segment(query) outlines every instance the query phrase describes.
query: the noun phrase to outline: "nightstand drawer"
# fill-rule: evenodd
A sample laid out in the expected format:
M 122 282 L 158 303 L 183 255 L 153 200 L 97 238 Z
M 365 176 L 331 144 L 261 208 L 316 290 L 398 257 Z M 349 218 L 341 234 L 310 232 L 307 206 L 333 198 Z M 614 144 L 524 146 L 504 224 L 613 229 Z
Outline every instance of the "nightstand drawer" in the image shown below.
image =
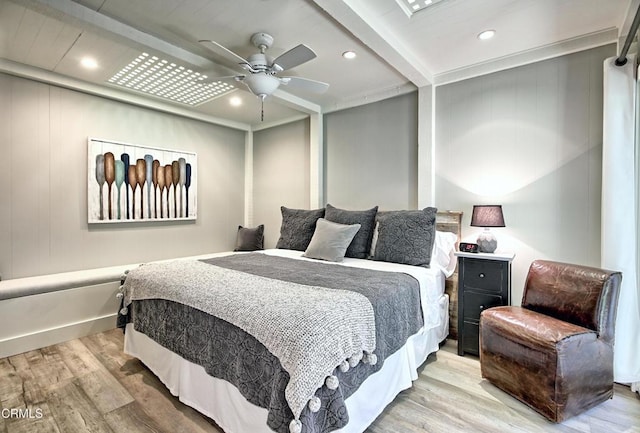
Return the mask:
M 474 289 L 497 293 L 502 291 L 504 282 L 503 279 L 504 271 L 508 264 L 507 262 L 499 261 L 481 260 L 467 259 L 465 262 L 464 275 L 463 277 L 465 289 Z
M 464 294 L 465 299 L 463 308 L 464 320 L 467 321 L 473 321 L 478 322 L 482 311 L 488 308 L 492 307 L 505 305 L 503 296 L 471 291 L 466 291 Z

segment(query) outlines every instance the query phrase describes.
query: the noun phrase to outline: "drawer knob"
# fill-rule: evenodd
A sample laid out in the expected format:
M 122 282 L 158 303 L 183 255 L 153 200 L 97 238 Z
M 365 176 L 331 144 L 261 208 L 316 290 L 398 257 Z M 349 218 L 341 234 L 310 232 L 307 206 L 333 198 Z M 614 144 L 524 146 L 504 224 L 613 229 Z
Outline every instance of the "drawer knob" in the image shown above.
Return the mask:
M 479 276 L 479 278 L 484 278 L 485 276 L 485 274 L 484 273 L 480 273 Z

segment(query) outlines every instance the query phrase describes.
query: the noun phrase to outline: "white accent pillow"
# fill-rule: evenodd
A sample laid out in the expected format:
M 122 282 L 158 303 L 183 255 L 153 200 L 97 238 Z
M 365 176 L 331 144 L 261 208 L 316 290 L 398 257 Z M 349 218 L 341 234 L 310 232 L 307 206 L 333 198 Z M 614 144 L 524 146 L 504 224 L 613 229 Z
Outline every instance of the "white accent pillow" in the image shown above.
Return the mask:
M 303 256 L 305 257 L 335 262 L 339 262 L 343 261 L 346 251 L 361 226 L 360 224 L 346 225 L 332 222 L 320 217 L 317 221 L 315 230 L 312 238 Z
M 435 241 L 433 247 L 431 258 L 431 264 L 434 264 L 441 268 L 448 279 L 454 272 L 456 267 L 457 261 L 455 254 L 455 245 L 457 241 L 457 237 L 456 233 L 436 231 Z

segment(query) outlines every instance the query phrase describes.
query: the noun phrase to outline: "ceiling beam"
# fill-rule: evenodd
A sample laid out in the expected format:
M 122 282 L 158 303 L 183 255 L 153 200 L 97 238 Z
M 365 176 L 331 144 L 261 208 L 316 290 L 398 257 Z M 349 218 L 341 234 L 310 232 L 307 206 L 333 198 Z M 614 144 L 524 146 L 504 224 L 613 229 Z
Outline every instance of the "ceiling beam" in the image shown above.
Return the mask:
M 76 79 L 38 68 L 0 58 L 0 72 L 49 84 L 117 101 L 124 102 L 138 106 L 218 125 L 244 131 L 251 131 L 250 125 L 240 122 L 220 118 L 188 109 L 153 98 L 139 95 L 106 86 L 99 85 Z
M 409 80 L 417 87 L 422 87 L 433 83 L 433 75 L 417 56 L 406 47 L 375 15 L 366 0 L 345 0 L 341 1 L 329 0 L 313 0 L 315 3 L 346 29 Z
M 624 17 L 622 22 L 620 23 L 618 36 L 620 40 L 624 40 L 630 31 L 631 25 L 635 16 L 636 12 L 640 7 L 640 0 L 631 0 L 627 9 Z

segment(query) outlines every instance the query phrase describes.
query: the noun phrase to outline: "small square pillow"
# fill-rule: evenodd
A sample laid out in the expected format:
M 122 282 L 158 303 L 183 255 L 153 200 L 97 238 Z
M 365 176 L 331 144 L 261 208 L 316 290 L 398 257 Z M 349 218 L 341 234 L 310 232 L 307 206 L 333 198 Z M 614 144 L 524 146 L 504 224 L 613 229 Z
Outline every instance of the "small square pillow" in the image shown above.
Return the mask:
M 306 249 L 314 233 L 316 225 L 316 221 L 324 216 L 325 210 L 324 208 L 312 210 L 292 209 L 281 206 L 282 220 L 280 236 L 275 248 L 303 251 Z
M 361 211 L 345 210 L 336 208 L 327 203 L 325 210 L 325 220 L 347 225 L 356 224 L 360 224 L 361 228 L 354 238 L 352 242 L 348 247 L 345 256 L 355 258 L 367 258 L 369 253 L 372 238 L 374 230 L 375 218 L 378 207 L 376 206 L 370 209 Z
M 422 210 L 390 211 L 377 214 L 377 239 L 373 258 L 374 260 L 429 267 L 435 234 L 435 221 L 437 209 L 429 207 Z
M 264 226 L 262 224 L 254 228 L 246 228 L 240 225 L 238 227 L 236 245 L 234 251 L 247 251 L 264 250 Z
M 360 228 L 360 224 L 345 225 L 336 223 L 320 218 L 317 222 L 315 231 L 311 240 L 303 256 L 305 257 L 337 262 L 343 261 L 347 248 Z

